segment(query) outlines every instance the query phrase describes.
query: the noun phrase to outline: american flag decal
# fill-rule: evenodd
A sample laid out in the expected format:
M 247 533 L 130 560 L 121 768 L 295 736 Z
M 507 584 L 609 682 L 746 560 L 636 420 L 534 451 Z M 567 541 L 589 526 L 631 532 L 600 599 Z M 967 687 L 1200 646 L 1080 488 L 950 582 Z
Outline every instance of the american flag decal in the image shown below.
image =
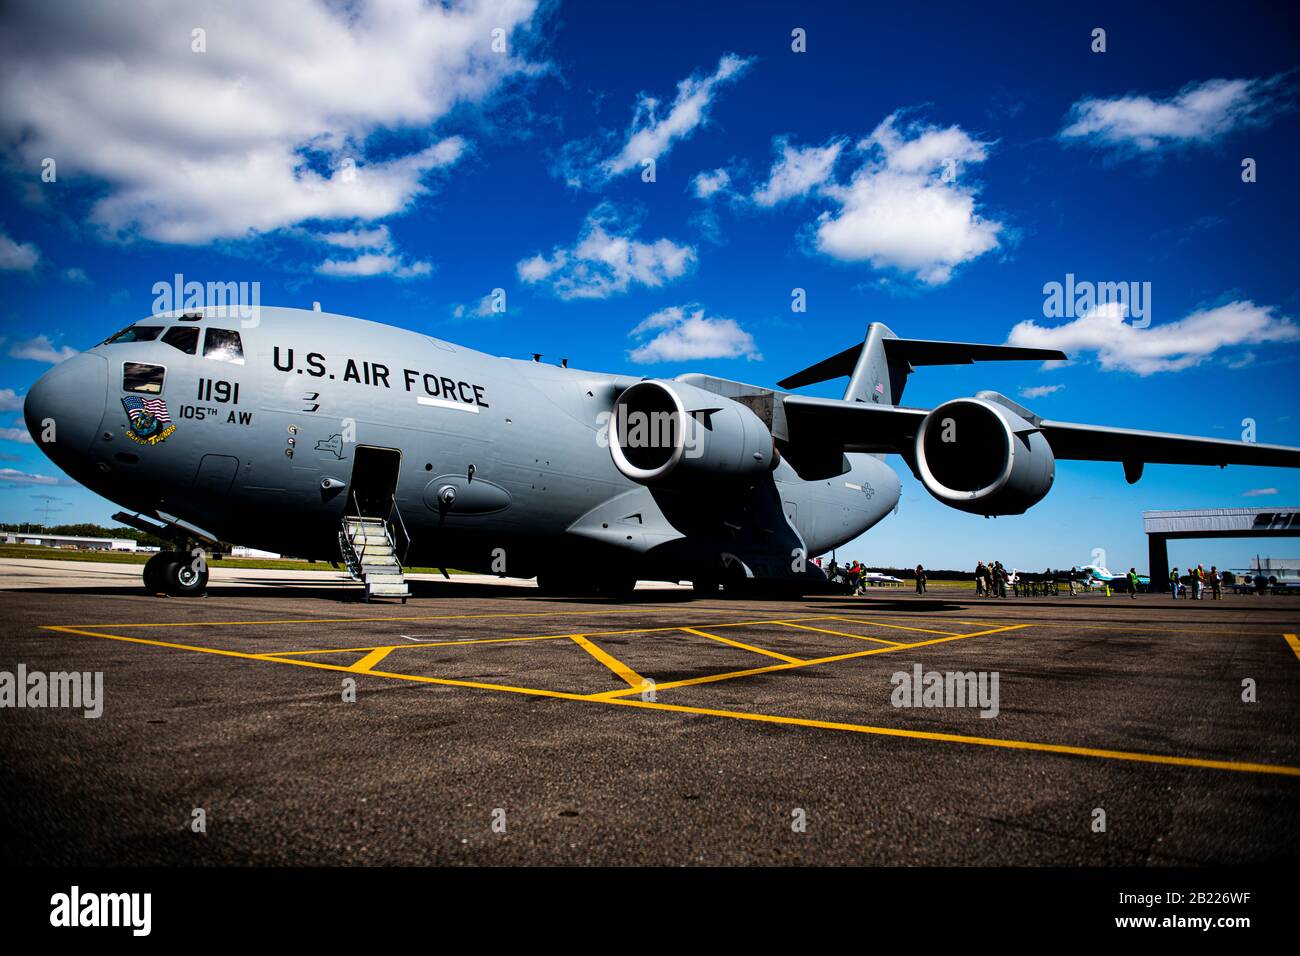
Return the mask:
M 883 394 L 883 383 L 877 382 L 874 387 L 874 391 L 878 394 Z
M 177 429 L 172 422 L 165 401 L 160 398 L 142 398 L 135 396 L 125 396 L 121 401 L 129 419 L 128 437 L 142 444 L 154 445 L 163 441 Z

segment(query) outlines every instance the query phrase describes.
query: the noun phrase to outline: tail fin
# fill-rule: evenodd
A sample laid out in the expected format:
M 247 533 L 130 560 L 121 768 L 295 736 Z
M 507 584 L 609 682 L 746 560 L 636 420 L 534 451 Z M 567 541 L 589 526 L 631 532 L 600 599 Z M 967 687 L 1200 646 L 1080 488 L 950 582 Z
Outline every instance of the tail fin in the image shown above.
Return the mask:
M 845 376 L 850 377 L 843 398 L 847 401 L 895 405 L 900 403 L 908 375 L 918 366 L 968 364 L 984 360 L 1064 360 L 1068 356 L 1058 350 L 907 339 L 900 339 L 883 323 L 870 323 L 863 345 L 851 347 L 778 382 L 779 388 L 792 389 Z

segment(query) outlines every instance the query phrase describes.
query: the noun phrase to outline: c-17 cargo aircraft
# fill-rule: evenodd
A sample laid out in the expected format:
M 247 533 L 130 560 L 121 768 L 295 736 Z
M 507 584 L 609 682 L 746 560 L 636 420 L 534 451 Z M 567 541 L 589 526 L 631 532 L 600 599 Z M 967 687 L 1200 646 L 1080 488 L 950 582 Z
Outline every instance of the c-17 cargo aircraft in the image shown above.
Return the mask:
M 1065 359 L 1059 351 L 899 338 L 881 323 L 869 324 L 864 341 L 768 388 L 692 372 L 672 379 L 643 378 L 491 356 L 408 330 L 321 311 L 261 307 L 254 322 L 221 307 L 145 318 L 48 371 L 28 391 L 23 414 L 34 440 L 55 463 L 80 483 L 128 510 L 114 517 L 176 543 L 150 559 L 142 574 L 148 591 L 183 596 L 204 593 L 208 574 L 203 549 L 235 544 L 344 564 L 370 597 L 408 597 L 403 568 L 414 564 L 532 578 L 549 593 L 625 594 L 640 580 L 691 581 L 698 594 L 807 593 L 826 584 L 812 557 L 850 542 L 893 511 L 901 484 L 884 456 L 897 453 L 932 495 L 954 509 L 988 516 L 1021 514 L 1048 494 L 1058 459 L 1115 460 L 1135 482 L 1146 463 L 1300 466 L 1300 449 L 1049 421 L 994 391 L 956 398 L 928 410 L 898 404 L 915 367 L 984 361 Z M 789 390 L 847 375 L 843 399 L 808 397 Z

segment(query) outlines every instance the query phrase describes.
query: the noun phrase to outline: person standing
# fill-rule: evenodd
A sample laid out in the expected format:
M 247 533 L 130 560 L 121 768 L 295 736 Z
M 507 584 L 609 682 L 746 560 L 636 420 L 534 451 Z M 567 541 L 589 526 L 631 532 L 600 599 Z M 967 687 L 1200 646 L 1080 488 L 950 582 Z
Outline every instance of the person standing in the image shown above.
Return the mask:
M 1131 598 L 1136 599 L 1139 582 L 1139 577 L 1135 569 L 1131 567 L 1127 575 L 1130 594 Z
M 1212 566 L 1207 576 L 1212 592 L 1212 600 L 1222 600 L 1222 576 L 1218 571 L 1216 566 Z
M 975 578 L 977 597 L 983 597 L 985 588 L 984 585 L 985 567 L 982 560 L 977 563 L 977 567 L 975 571 Z
M 926 575 L 922 565 L 918 564 L 915 569 L 916 583 L 916 594 L 922 594 L 926 593 Z
M 1072 567 L 1069 573 L 1069 589 L 1071 597 L 1076 596 L 1077 590 L 1077 578 L 1078 574 L 1077 567 Z
M 1179 579 L 1178 568 L 1174 567 L 1171 571 L 1169 577 L 1169 582 L 1172 593 L 1172 598 L 1176 600 L 1178 598 L 1179 586 Z
M 1205 581 L 1205 570 L 1202 564 L 1198 564 L 1194 573 L 1195 595 L 1195 600 L 1202 600 Z

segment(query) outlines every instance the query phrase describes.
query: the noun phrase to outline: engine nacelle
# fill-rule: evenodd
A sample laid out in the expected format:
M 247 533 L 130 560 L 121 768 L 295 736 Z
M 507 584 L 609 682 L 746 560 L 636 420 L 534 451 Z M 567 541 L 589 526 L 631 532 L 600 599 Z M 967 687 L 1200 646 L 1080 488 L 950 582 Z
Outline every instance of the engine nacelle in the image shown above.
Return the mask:
M 1054 482 L 1055 459 L 1048 442 L 1035 426 L 1007 407 L 982 398 L 961 398 L 944 403 L 929 413 L 916 433 L 915 462 L 921 481 L 932 496 L 952 508 L 982 515 L 1019 515 L 1044 498 Z
M 748 407 L 723 396 L 678 381 L 646 380 L 630 386 L 617 398 L 609 424 L 609 445 L 614 464 L 625 477 L 643 484 L 656 484 L 668 481 L 755 477 L 775 467 L 778 459 L 770 430 Z

